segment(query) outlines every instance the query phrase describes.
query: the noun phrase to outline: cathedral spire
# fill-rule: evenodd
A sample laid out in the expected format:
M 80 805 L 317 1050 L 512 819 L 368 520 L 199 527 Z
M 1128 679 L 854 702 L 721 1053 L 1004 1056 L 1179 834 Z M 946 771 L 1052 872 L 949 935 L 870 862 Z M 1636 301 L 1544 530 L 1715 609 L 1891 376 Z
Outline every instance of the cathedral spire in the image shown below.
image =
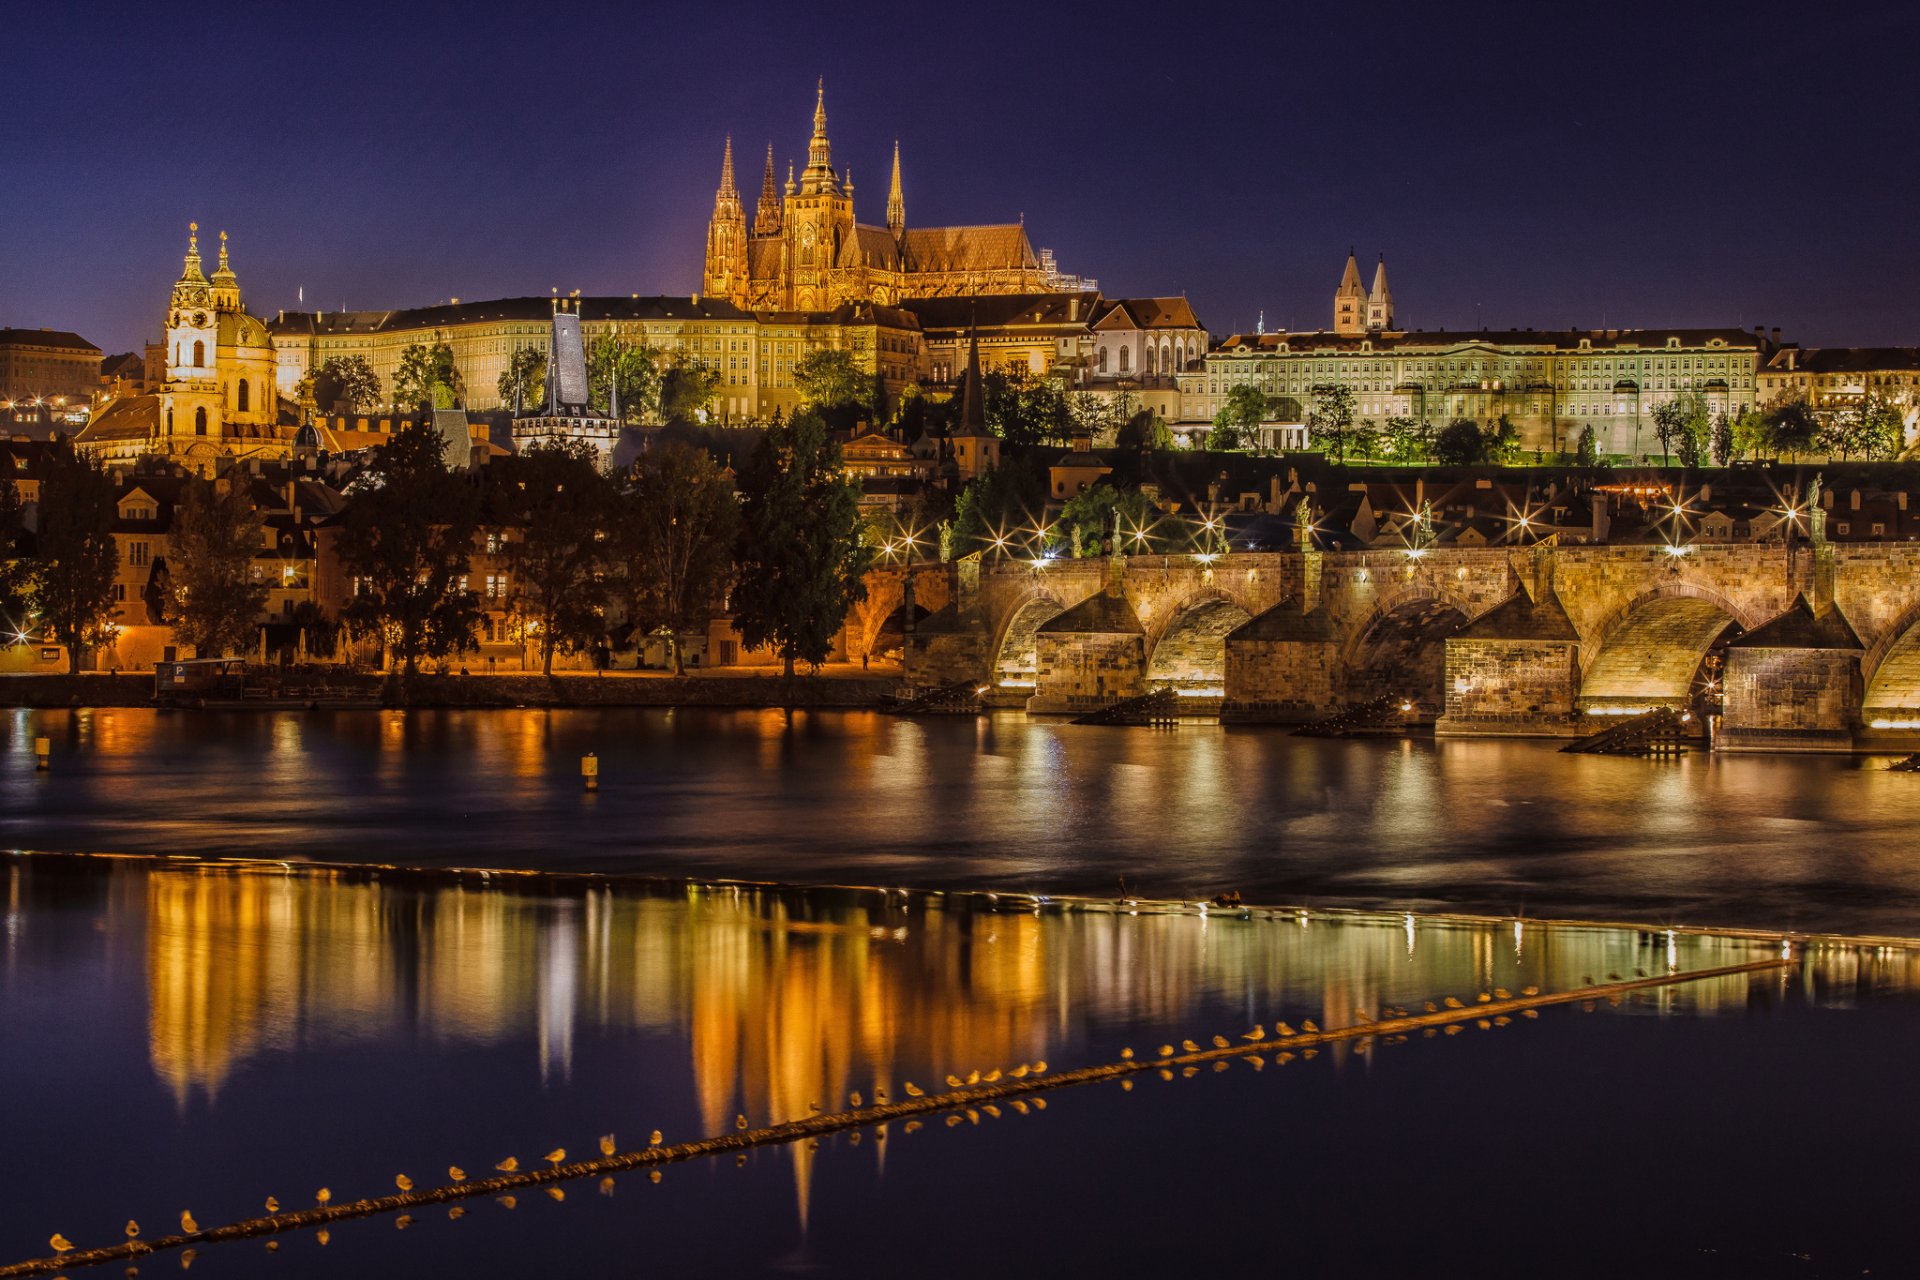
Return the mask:
M 207 283 L 202 267 L 197 245 L 197 222 L 190 222 L 189 227 L 190 231 L 189 244 L 184 260 L 182 276 L 179 281 L 183 284 L 192 283 L 203 284 Z
M 226 231 L 220 231 L 219 236 L 219 246 L 217 268 L 211 278 L 214 307 L 223 310 L 238 310 L 240 306 L 240 295 L 238 283 L 230 263 Z
M 832 166 L 830 145 L 826 130 L 827 118 L 824 106 L 824 77 L 819 83 L 807 166 L 802 176 L 801 189 L 806 194 L 837 193 L 838 185 Z
M 900 147 L 897 138 L 894 146 L 890 187 L 886 211 L 887 226 L 897 240 L 905 232 L 904 201 L 900 166 Z
M 756 236 L 778 234 L 782 226 L 782 211 L 776 181 L 772 143 L 768 142 L 762 188 L 758 203 L 753 231 Z
M 967 365 L 963 377 L 961 392 L 961 407 L 958 436 L 984 436 L 989 434 L 985 421 L 984 390 L 979 359 L 977 327 L 970 321 Z
M 720 198 L 738 199 L 738 194 L 735 179 L 733 156 L 730 133 L 726 138 L 723 159 L 723 169 L 720 188 L 717 194 Z
M 1351 248 L 1335 297 L 1334 318 L 1334 330 L 1336 334 L 1349 336 L 1361 334 L 1365 329 L 1365 314 L 1366 294 L 1361 282 L 1355 251 Z

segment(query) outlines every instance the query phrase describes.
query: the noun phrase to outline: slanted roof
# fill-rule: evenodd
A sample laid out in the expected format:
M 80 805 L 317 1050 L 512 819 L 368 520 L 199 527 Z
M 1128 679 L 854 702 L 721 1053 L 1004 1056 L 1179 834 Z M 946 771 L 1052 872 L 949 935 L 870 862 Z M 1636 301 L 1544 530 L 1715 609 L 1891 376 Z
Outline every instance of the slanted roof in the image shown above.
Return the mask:
M 1550 590 L 1538 602 L 1522 589 L 1504 602 L 1483 614 L 1456 633 L 1453 638 L 1513 641 L 1555 641 L 1578 642 L 1579 636 L 1555 593 Z
M 996 294 L 906 299 L 901 306 L 915 315 L 923 330 L 950 329 L 964 332 L 973 327 L 992 330 L 1032 326 L 1061 326 L 1084 327 L 1096 312 L 1100 296 L 1096 290 L 1023 294 Z
M 1860 651 L 1864 648 L 1837 605 L 1817 615 L 1803 593 L 1785 612 L 1728 643 L 1731 648 L 1812 649 Z
M 117 397 L 98 410 L 75 437 L 76 443 L 87 443 L 146 438 L 156 434 L 160 419 L 160 398 L 156 393 Z
M 973 226 L 910 228 L 903 233 L 901 243 L 905 268 L 911 271 L 944 271 L 1037 269 L 1038 261 L 1021 223 Z
M 1130 604 L 1123 598 L 1100 592 L 1068 609 L 1040 626 L 1035 634 L 1127 634 L 1144 635 L 1144 629 Z
M 32 346 L 68 349 L 82 354 L 87 353 L 99 354 L 101 349 L 73 332 L 48 329 L 0 328 L 0 346 Z
M 900 247 L 889 228 L 856 225 L 853 234 L 843 243 L 838 265 L 845 267 L 866 266 L 889 270 L 899 269 Z
M 1333 643 L 1338 639 L 1333 626 L 1324 609 L 1304 610 L 1300 601 L 1290 596 L 1226 634 L 1227 641 L 1281 641 L 1315 643 Z
M 1145 330 L 1152 329 L 1203 329 L 1186 297 L 1147 297 L 1112 300 L 1093 328 L 1105 330 L 1129 328 Z

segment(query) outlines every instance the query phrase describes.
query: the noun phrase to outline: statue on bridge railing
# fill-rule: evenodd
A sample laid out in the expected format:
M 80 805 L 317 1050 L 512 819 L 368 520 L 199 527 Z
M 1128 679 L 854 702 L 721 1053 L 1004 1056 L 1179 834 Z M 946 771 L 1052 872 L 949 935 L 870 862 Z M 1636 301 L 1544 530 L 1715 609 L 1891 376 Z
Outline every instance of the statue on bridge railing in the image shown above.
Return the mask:
M 1314 522 L 1310 499 L 1303 494 L 1296 504 L 1295 513 L 1295 534 L 1297 551 L 1305 552 L 1312 550 L 1312 534 Z
M 1808 484 L 1806 499 L 1808 511 L 1810 540 L 1814 546 L 1819 547 L 1826 544 L 1826 513 L 1821 504 L 1822 478 L 1817 473 Z

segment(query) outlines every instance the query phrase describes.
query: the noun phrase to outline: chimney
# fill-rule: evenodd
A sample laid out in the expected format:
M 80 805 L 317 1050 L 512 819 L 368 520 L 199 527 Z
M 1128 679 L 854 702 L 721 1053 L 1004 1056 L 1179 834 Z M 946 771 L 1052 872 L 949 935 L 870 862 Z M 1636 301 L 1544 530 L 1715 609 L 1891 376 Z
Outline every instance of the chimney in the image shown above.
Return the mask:
M 1596 544 L 1605 543 L 1610 527 L 1610 521 L 1608 512 L 1606 495 L 1596 492 L 1591 496 L 1592 513 L 1591 539 Z
M 1781 330 L 1778 326 L 1771 328 L 1771 344 L 1776 347 L 1780 345 L 1781 339 Z

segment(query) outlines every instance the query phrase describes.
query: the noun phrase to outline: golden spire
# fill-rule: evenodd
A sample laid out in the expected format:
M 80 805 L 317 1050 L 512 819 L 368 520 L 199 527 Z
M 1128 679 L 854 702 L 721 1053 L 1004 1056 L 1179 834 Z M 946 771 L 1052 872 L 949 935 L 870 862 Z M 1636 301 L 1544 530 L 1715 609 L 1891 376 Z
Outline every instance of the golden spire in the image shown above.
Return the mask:
M 189 222 L 189 245 L 184 259 L 183 272 L 180 280 L 181 284 L 195 283 L 206 284 L 197 245 L 197 222 Z
M 896 238 L 903 234 L 905 227 L 904 202 L 900 164 L 900 146 L 896 138 L 894 146 L 891 181 L 886 214 L 888 227 Z
M 735 180 L 733 156 L 730 133 L 726 138 L 723 160 L 723 171 L 719 195 L 723 198 L 737 199 L 737 190 Z
M 801 189 L 807 193 L 836 192 L 838 186 L 832 167 L 830 145 L 826 130 L 827 118 L 824 106 L 824 77 L 819 82 L 808 163 L 802 177 Z

